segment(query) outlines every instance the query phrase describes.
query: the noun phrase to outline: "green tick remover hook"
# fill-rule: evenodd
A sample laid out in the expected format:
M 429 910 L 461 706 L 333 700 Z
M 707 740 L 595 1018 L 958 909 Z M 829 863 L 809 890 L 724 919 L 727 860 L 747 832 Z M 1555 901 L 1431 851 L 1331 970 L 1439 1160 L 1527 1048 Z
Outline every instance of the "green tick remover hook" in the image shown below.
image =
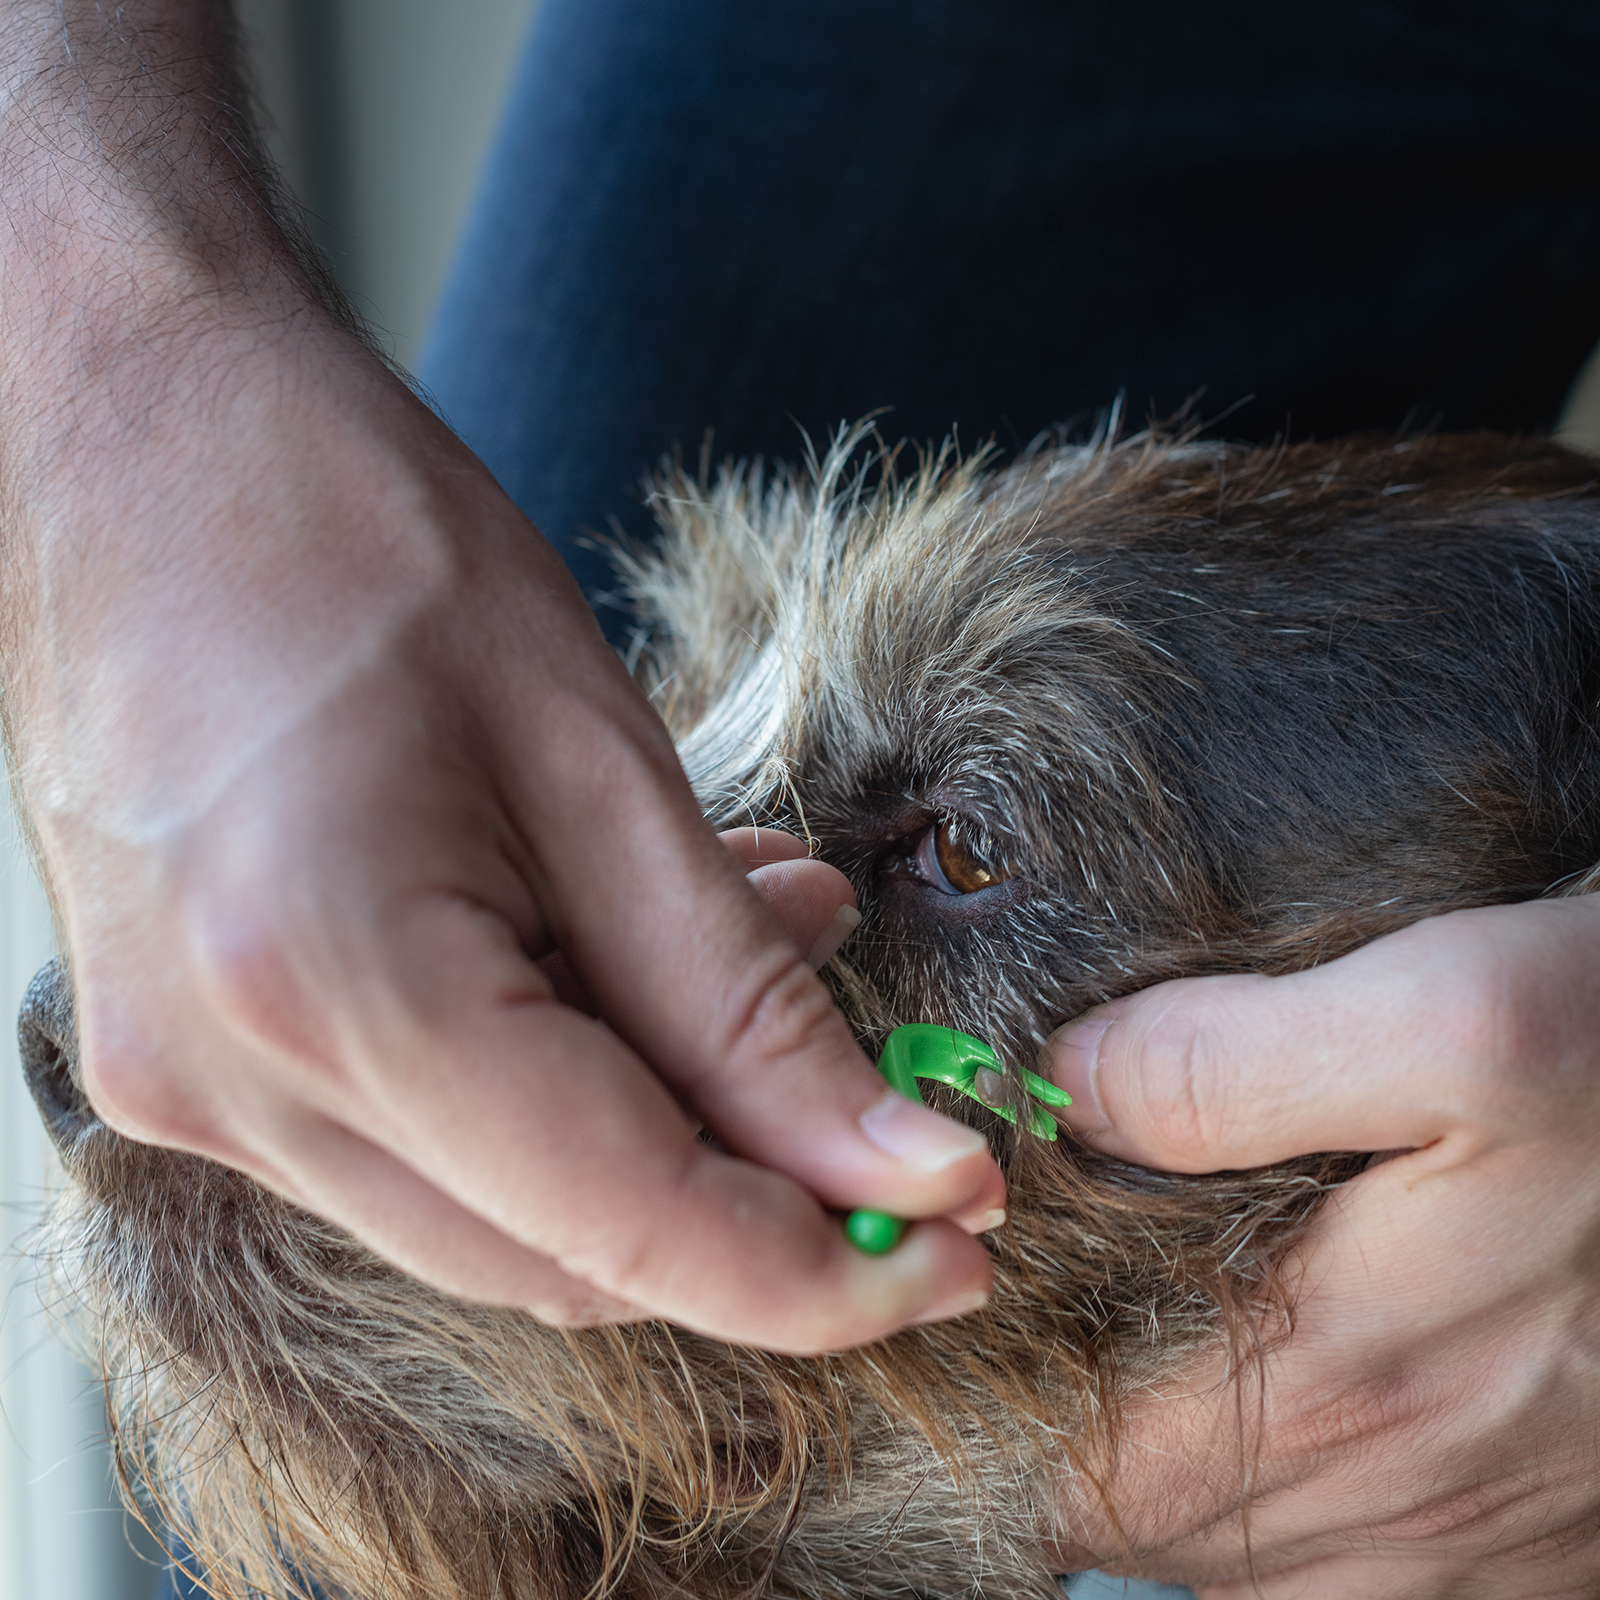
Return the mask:
M 1015 1109 L 999 1104 L 1007 1071 L 990 1045 L 948 1027 L 913 1023 L 894 1030 L 886 1039 L 877 1068 L 888 1084 L 910 1099 L 922 1101 L 917 1079 L 941 1082 L 979 1102 L 1006 1120 L 1016 1123 Z M 1025 1092 L 1047 1105 L 1062 1107 L 1072 1103 L 1069 1095 L 1035 1074 L 1022 1069 L 1020 1075 Z M 1055 1119 L 1030 1101 L 1028 1131 L 1051 1142 L 1057 1139 L 1058 1126 Z
M 1000 1098 L 1007 1073 L 992 1047 L 971 1036 L 939 1025 L 911 1024 L 895 1029 L 886 1039 L 877 1068 L 889 1085 L 912 1100 L 923 1102 L 917 1079 L 941 1082 L 970 1097 L 1010 1122 L 1017 1122 L 1017 1112 L 1010 1107 L 990 1103 Z M 907 1224 L 882 1212 L 860 1209 L 849 1213 L 845 1226 L 848 1239 L 867 1254 L 884 1254 L 898 1243 Z M 1024 1102 L 1028 1118 L 1027 1131 L 1052 1142 L 1057 1138 L 1058 1122 L 1032 1100 L 1061 1108 L 1071 1104 L 1070 1096 L 1034 1073 L 1020 1069 L 1022 1088 L 1033 1098 Z

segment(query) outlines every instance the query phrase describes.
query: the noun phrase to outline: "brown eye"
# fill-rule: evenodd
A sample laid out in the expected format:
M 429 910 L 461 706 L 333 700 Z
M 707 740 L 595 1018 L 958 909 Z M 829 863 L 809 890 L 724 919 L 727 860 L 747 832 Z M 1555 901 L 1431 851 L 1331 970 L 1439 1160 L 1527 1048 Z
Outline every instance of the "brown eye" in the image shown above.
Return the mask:
M 1004 880 L 1010 874 L 977 855 L 965 844 L 953 828 L 951 818 L 941 818 L 930 832 L 918 852 L 919 864 L 934 868 L 934 872 L 925 872 L 935 886 L 955 895 L 969 894 Z

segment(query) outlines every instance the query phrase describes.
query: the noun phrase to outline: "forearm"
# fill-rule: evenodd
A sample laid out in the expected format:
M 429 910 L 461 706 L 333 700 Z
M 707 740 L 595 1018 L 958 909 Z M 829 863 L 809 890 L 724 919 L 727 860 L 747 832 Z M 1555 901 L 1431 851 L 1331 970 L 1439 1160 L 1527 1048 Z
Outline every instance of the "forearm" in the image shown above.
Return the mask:
M 144 0 L 111 8 L 88 0 L 0 0 L 0 261 L 0 445 L 7 481 L 30 486 L 57 473 L 76 442 L 90 459 L 104 429 L 131 420 L 172 384 L 195 381 L 189 355 L 211 335 L 253 342 L 324 316 L 348 321 L 263 153 L 236 65 L 233 18 L 226 0 Z
M 363 612 L 385 627 L 396 607 L 382 591 L 393 580 L 413 599 L 416 562 L 392 561 L 394 539 L 378 524 L 387 501 L 416 499 L 405 461 L 409 397 L 348 334 L 312 259 L 283 218 L 235 70 L 228 8 L 201 0 L 147 0 L 112 11 L 81 0 L 17 0 L 0 10 L 6 89 L 0 108 L 0 204 L 6 209 L 0 293 L 0 472 L 8 490 L 3 508 L 6 723 L 32 801 L 46 788 L 69 809 L 111 806 L 130 761 L 147 772 L 170 761 L 179 787 L 202 780 L 181 758 L 201 694 L 185 675 L 226 677 L 239 717 L 248 723 L 319 692 L 362 637 Z
M 294 311 L 322 287 L 279 198 L 237 68 L 233 18 L 226 0 L 141 0 L 112 8 L 86 0 L 0 0 L 0 206 L 5 209 L 7 273 L 0 291 L 6 330 L 0 368 L 8 385 L 28 380 L 42 356 L 52 377 L 65 340 L 72 335 L 86 364 L 124 343 L 130 322 L 234 312 L 247 304 L 258 318 Z

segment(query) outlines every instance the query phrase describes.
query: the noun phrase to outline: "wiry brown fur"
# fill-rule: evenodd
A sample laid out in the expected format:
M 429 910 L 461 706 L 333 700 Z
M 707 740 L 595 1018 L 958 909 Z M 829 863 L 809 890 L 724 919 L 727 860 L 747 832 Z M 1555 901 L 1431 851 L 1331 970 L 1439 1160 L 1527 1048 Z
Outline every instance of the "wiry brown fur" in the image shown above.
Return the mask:
M 849 466 L 859 435 L 802 475 L 749 468 L 659 488 L 666 544 L 629 566 L 647 620 L 638 660 L 713 821 L 790 826 L 852 876 L 866 920 L 828 976 L 868 1046 L 902 1020 L 945 1021 L 990 1039 L 1009 1063 L 1031 1064 L 1046 1032 L 1090 1003 L 1174 974 L 1302 968 L 1428 913 L 1572 888 L 1600 856 L 1595 716 L 1600 697 L 1600 514 L 1586 465 L 1552 446 L 1495 439 L 1364 441 L 1263 452 L 1144 439 L 1038 452 L 997 475 L 946 454 L 870 487 Z M 964 1100 L 950 1108 L 988 1127 L 1009 1169 L 1011 1222 L 992 1239 L 998 1288 L 987 1312 L 844 1355 L 804 1361 L 741 1351 L 659 1325 L 567 1332 L 444 1298 L 400 1276 L 334 1230 L 213 1164 L 117 1139 L 76 1099 L 68 1017 L 47 984 L 32 1010 L 32 1073 L 70 1174 L 48 1241 L 69 1297 L 87 1307 L 113 1394 L 123 1465 L 197 1548 L 218 1594 L 292 1592 L 297 1568 L 335 1596 L 446 1600 L 760 1594 L 823 1600 L 1053 1593 L 1035 1546 L 1067 1485 L 1089 1498 L 1124 1396 L 1283 1305 L 1273 1269 L 1322 1194 L 1363 1160 L 1335 1153 L 1256 1173 L 1174 1180 L 1024 1137 Z M 913 867 L 914 842 L 941 816 L 1009 878 L 972 896 L 941 895 Z

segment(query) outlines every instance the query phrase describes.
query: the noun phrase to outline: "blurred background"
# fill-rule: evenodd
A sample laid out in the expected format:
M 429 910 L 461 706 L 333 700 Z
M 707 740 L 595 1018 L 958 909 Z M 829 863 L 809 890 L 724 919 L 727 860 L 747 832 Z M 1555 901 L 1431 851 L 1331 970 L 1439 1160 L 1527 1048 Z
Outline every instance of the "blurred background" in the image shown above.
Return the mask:
M 256 92 L 266 115 L 269 145 L 291 187 L 311 212 L 314 232 L 344 286 L 403 367 L 413 366 L 437 296 L 537 0 L 235 0 L 246 33 Z
M 537 0 L 238 0 L 255 86 L 267 119 L 270 148 L 312 215 L 314 231 L 347 290 L 395 359 L 413 365 Z M 53 951 L 51 918 L 13 828 L 0 837 L 0 1137 L 0 1600 L 147 1600 L 157 1581 L 159 1551 L 122 1510 L 114 1495 L 99 1382 L 52 1338 L 26 1248 L 50 1171 L 46 1142 L 19 1073 L 12 1025 L 27 981 Z
M 311 213 L 317 237 L 349 293 L 401 366 L 414 363 L 537 0 L 240 0 L 252 70 L 274 154 Z M 99 1384 L 51 1339 L 25 1247 L 49 1173 L 46 1145 L 20 1079 L 10 1025 L 29 977 L 50 956 L 53 941 L 48 910 L 14 836 L 0 844 L 0 1037 L 7 1041 L 0 1069 L 0 1551 L 0 1600 L 146 1600 L 156 1580 L 155 1552 L 114 1501 Z M 1600 453 L 1600 361 L 1592 358 L 1569 403 L 1565 432 L 1572 442 Z

